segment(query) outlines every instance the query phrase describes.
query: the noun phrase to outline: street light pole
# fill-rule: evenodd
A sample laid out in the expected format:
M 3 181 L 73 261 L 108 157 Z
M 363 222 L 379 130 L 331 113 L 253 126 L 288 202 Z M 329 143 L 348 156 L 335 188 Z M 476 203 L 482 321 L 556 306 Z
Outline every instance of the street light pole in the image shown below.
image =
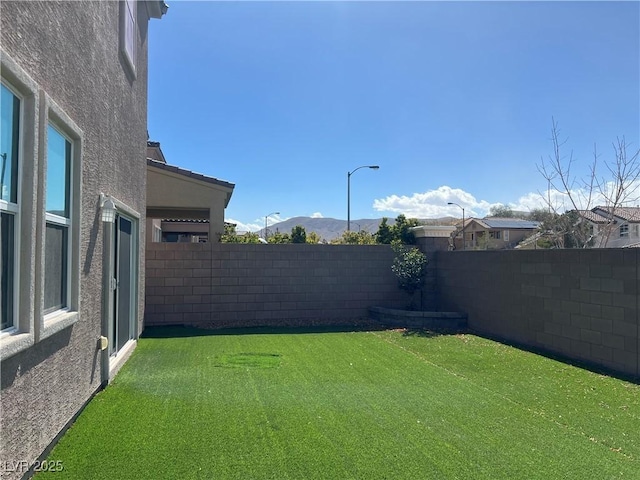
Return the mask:
M 267 227 L 267 221 L 269 216 L 274 215 L 278 215 L 281 213 L 279 212 L 272 212 L 265 216 L 265 225 L 264 236 L 265 240 L 266 240 L 268 236 Z
M 359 167 L 348 173 L 347 205 L 347 231 L 350 231 L 350 181 L 351 175 L 361 168 L 367 168 L 376 170 L 380 168 L 378 165 L 364 165 Z
M 453 202 L 448 202 L 448 205 L 455 205 L 462 209 L 462 231 L 461 229 L 462 237 L 463 250 L 465 250 L 465 238 L 464 234 L 465 224 L 465 209 L 458 204 Z

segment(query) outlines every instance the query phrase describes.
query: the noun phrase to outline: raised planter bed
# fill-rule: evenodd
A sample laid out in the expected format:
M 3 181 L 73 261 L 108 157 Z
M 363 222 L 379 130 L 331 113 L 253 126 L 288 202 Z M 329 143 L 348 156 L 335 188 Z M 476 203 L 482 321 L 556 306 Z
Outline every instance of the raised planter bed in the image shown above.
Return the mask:
M 441 312 L 419 311 L 392 309 L 380 307 L 369 307 L 369 318 L 376 321 L 385 326 L 394 327 L 415 328 L 419 328 L 435 330 L 457 331 L 464 331 L 467 326 L 467 315 L 459 312 Z

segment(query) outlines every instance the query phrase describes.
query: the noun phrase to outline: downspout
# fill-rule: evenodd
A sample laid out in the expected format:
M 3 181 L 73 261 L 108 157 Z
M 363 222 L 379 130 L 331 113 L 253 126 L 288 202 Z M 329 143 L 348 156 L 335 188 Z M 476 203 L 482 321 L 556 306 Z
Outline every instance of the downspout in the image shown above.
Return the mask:
M 101 329 L 101 349 L 100 353 L 101 357 L 101 384 L 103 388 L 109 383 L 110 361 L 111 344 L 109 346 L 110 328 L 113 316 L 113 282 L 114 284 L 113 271 L 113 234 L 114 222 L 102 222 L 104 228 L 103 233 L 102 286 L 103 297 L 102 302 L 103 306 L 102 310 Z

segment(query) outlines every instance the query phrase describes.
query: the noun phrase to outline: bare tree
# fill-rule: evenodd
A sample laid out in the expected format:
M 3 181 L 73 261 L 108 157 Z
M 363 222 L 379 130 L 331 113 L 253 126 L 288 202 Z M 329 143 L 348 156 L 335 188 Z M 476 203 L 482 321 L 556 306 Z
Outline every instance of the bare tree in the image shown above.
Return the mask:
M 601 161 L 595 145 L 586 176 L 580 177 L 576 176 L 573 169 L 576 163 L 572 151 L 567 155 L 562 152 L 567 141 L 561 139 L 557 121 L 552 118 L 551 140 L 554 152 L 537 165 L 538 170 L 547 181 L 548 188 L 546 194 L 541 194 L 549 210 L 558 221 L 551 229 L 555 235 L 554 244 L 565 247 L 565 239 L 571 237 L 578 246 L 585 247 L 592 243 L 598 247 L 606 247 L 613 232 L 620 227 L 614 221 L 618 209 L 625 206 L 635 205 L 640 197 L 638 190 L 640 186 L 640 149 L 628 154 L 630 147 L 626 142 L 624 137 L 618 138 L 613 144 L 614 159 Z M 597 206 L 604 207 L 599 212 L 603 219 L 596 233 L 587 228 L 593 218 L 592 209 Z M 567 210 L 576 212 L 566 216 Z

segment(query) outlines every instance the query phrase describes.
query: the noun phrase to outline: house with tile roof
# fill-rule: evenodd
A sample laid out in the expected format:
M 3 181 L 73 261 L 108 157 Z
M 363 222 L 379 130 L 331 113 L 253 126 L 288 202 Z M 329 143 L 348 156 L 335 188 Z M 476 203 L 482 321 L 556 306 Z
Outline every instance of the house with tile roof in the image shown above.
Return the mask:
M 640 207 L 618 207 L 614 208 L 603 206 L 598 206 L 590 210 L 583 210 L 578 212 L 583 220 L 589 223 L 592 233 L 591 242 L 594 248 L 621 248 L 640 243 Z
M 168 164 L 158 142 L 147 141 L 147 241 L 158 242 L 164 241 L 177 242 L 217 242 L 224 231 L 224 211 L 230 201 L 235 184 L 176 166 Z

